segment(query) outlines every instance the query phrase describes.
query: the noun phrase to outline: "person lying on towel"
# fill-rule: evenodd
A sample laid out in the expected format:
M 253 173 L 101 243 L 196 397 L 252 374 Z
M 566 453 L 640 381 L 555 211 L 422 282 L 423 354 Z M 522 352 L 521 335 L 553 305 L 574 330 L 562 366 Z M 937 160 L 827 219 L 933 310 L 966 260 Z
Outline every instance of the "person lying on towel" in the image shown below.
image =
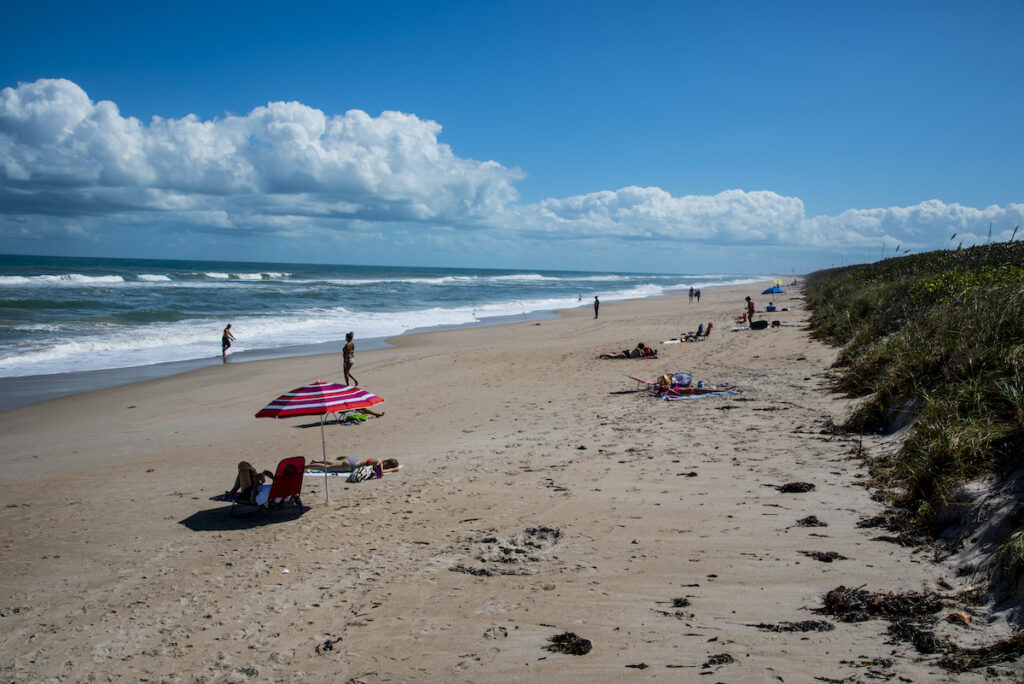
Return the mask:
M 619 352 L 602 354 L 597 358 L 604 359 L 644 358 L 647 357 L 653 357 L 657 355 L 657 351 L 640 341 L 635 348 Z
M 327 472 L 350 472 L 359 467 L 366 466 L 380 467 L 381 474 L 399 470 L 399 462 L 395 458 L 384 459 L 370 458 L 360 459 L 356 457 L 348 457 L 340 460 L 313 461 L 306 465 L 306 472 L 323 472 L 326 466 Z

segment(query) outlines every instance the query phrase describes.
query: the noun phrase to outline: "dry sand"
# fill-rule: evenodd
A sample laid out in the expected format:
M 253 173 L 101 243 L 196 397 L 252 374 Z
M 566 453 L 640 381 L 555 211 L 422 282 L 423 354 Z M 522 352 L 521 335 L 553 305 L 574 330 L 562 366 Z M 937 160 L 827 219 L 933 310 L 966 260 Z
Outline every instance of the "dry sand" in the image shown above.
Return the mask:
M 0 606 L 0 673 L 5 681 L 566 681 L 898 681 L 983 681 L 983 673 L 951 676 L 906 645 L 887 644 L 886 622 L 840 623 L 827 632 L 772 632 L 755 625 L 827 619 L 810 611 L 837 585 L 881 591 L 935 590 L 940 579 L 958 589 L 964 581 L 929 563 L 922 552 L 871 539 L 881 531 L 856 527 L 858 521 L 882 511 L 865 487 L 857 439 L 825 430 L 849 408 L 849 401 L 824 390 L 835 351 L 809 339 L 799 295 L 776 302 L 794 309 L 768 316 L 794 325 L 762 331 L 731 331 L 733 316 L 763 285 L 708 289 L 698 304 L 683 296 L 604 304 L 598 321 L 586 307 L 557 319 L 401 337 L 393 349 L 357 353 L 355 372 L 364 387 L 383 396 L 386 415 L 357 426 L 327 425 L 328 456 L 397 457 L 406 467 L 384 478 L 350 485 L 333 478 L 327 503 L 322 478 L 306 477 L 302 517 L 231 519 L 225 506 L 208 498 L 230 487 L 239 459 L 271 470 L 283 456 L 321 457 L 320 427 L 311 419 L 255 420 L 254 413 L 283 391 L 314 380 L 341 380 L 340 354 L 225 365 L 178 376 L 60 399 L 0 414 L 3 501 Z M 707 382 L 739 385 L 740 395 L 667 403 L 636 392 L 624 373 L 646 378 L 682 369 Z M 633 346 L 645 340 L 662 352 L 658 360 L 598 361 L 597 354 Z M 545 651 L 551 637 L 567 631 L 592 642 L 592 651 L 580 656 Z M 717 325 L 707 342 L 667 345 L 664 341 L 711 319 Z M 813 492 L 785 494 L 772 486 L 795 481 L 814 483 Z M 838 552 L 846 559 L 822 563 L 802 551 Z M 812 514 L 828 526 L 800 527 L 796 522 Z M 952 632 L 959 640 L 981 631 L 973 626 Z M 880 440 L 864 439 L 866 449 L 885 448 Z

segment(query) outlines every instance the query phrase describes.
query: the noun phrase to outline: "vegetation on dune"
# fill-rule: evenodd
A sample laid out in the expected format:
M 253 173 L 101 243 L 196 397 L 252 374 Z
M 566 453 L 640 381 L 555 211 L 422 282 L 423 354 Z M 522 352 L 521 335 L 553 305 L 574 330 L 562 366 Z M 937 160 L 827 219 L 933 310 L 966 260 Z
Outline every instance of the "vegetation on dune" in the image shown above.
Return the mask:
M 837 363 L 837 389 L 863 399 L 842 427 L 858 432 L 888 432 L 910 423 L 900 450 L 875 464 L 874 475 L 905 523 L 930 533 L 937 533 L 943 511 L 958 488 L 972 479 L 994 473 L 1006 474 L 1021 467 L 1024 432 L 1024 243 L 1001 243 L 962 250 L 933 252 L 813 273 L 807 280 L 806 296 L 813 313 L 811 323 L 813 334 L 842 348 Z M 1019 516 L 993 555 L 989 570 L 1016 587 L 1024 569 L 1024 522 Z

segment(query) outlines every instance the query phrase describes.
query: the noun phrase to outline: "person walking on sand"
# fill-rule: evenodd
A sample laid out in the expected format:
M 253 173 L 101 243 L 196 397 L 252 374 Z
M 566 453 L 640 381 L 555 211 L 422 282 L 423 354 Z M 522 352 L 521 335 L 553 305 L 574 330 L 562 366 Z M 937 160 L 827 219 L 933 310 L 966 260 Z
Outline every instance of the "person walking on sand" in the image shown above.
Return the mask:
M 597 295 L 594 298 L 594 310 L 595 314 L 594 319 L 598 318 L 599 307 L 600 303 Z
M 701 290 L 697 289 L 694 294 L 695 297 L 697 302 L 699 303 L 701 295 Z
M 222 357 L 225 357 L 228 349 L 231 345 L 231 342 L 235 340 L 235 339 L 231 331 L 231 324 L 227 324 L 222 334 Z
M 343 370 L 346 384 L 354 387 L 358 387 L 358 382 L 351 372 L 354 362 L 354 332 L 350 331 L 345 335 L 346 343 L 343 349 Z
M 746 308 L 748 324 L 753 322 L 753 316 L 755 312 L 755 306 L 750 296 L 745 297 L 747 310 Z

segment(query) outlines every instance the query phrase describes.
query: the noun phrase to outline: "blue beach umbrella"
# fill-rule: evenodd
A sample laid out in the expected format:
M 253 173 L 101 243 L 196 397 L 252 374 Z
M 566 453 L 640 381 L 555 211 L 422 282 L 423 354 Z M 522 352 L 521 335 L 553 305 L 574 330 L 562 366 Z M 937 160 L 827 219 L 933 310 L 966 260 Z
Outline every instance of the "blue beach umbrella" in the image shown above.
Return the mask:
M 783 294 L 787 292 L 779 286 L 775 286 L 765 290 L 761 293 L 762 295 L 775 294 Z

